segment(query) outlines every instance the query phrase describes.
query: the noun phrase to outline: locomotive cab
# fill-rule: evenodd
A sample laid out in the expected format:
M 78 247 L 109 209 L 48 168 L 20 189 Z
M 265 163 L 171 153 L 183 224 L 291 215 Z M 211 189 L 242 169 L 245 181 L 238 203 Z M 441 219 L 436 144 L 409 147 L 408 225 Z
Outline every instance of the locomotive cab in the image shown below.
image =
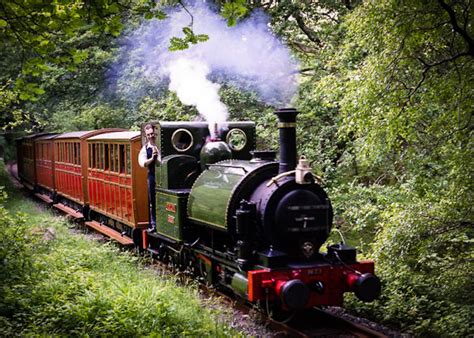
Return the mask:
M 170 245 L 178 246 L 185 241 L 193 241 L 198 237 L 195 227 L 187 223 L 187 203 L 191 190 L 197 178 L 211 163 L 230 158 L 245 160 L 251 159 L 250 151 L 255 148 L 255 124 L 251 122 L 227 122 L 225 127 L 220 133 L 220 139 L 227 142 L 211 139 L 208 122 L 176 122 L 154 121 L 157 138 L 156 143 L 161 155 L 161 163 L 155 169 L 156 180 L 157 232 L 144 235 L 144 247 L 158 247 L 163 240 Z M 142 144 L 146 142 L 143 127 L 142 125 Z

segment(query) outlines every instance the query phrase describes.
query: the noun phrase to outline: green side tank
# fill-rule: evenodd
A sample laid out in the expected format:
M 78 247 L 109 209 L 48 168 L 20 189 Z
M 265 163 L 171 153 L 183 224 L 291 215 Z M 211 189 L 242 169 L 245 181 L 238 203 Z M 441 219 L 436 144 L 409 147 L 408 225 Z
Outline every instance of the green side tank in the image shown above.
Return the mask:
M 233 217 L 239 204 L 242 199 L 248 198 L 257 185 L 266 180 L 278 174 L 278 162 L 258 161 L 226 160 L 211 165 L 198 177 L 193 186 L 189 197 L 187 209 L 188 215 L 191 220 L 224 231 L 235 226 Z

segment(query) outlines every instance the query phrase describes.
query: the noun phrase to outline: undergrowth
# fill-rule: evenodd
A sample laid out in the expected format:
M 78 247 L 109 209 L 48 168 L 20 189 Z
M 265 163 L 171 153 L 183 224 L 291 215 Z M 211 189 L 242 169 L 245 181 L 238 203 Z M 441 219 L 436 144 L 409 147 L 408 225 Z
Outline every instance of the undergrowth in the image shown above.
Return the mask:
M 220 310 L 210 310 L 204 307 L 196 286 L 178 287 L 173 276 L 157 276 L 157 272 L 146 268 L 139 258 L 129 253 L 121 251 L 112 244 L 103 244 L 87 239 L 84 235 L 71 233 L 69 224 L 63 219 L 56 217 L 33 202 L 22 196 L 11 186 L 2 163 L 0 169 L 0 336 L 51 335 L 86 336 L 224 336 L 237 334 L 222 323 Z

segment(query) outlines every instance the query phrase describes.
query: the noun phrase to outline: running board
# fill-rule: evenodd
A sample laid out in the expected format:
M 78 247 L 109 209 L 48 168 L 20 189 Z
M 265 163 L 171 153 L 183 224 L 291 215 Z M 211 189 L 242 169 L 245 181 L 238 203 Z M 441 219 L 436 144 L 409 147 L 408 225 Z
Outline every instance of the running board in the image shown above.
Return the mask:
M 123 235 L 117 231 L 112 229 L 107 226 L 95 221 L 89 221 L 84 223 L 86 224 L 86 225 L 95 230 L 107 236 L 108 237 L 113 239 L 120 243 L 120 244 L 128 246 L 134 245 L 133 241 L 132 239 L 128 237 Z
M 19 179 L 19 183 L 20 181 L 22 185 L 29 190 L 32 191 L 34 190 L 34 186 L 30 184 L 25 181 L 23 181 Z
M 33 194 L 38 198 L 40 199 L 49 205 L 53 204 L 53 200 L 48 196 L 44 194 L 38 193 Z
M 73 218 L 77 220 L 81 220 L 85 217 L 84 216 L 81 212 L 77 211 L 72 208 L 61 203 L 57 203 L 57 204 L 52 205 L 56 208 L 62 211 Z

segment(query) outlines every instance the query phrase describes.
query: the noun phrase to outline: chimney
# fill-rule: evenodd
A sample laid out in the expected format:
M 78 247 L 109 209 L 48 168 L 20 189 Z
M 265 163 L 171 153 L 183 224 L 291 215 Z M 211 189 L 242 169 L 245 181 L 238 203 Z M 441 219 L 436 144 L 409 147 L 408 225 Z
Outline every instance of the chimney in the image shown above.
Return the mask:
M 294 108 L 283 108 L 276 111 L 275 112 L 279 120 L 278 126 L 279 130 L 280 161 L 279 164 L 279 173 L 281 173 L 293 170 L 296 168 L 297 159 L 296 148 L 296 117 L 298 113 Z

